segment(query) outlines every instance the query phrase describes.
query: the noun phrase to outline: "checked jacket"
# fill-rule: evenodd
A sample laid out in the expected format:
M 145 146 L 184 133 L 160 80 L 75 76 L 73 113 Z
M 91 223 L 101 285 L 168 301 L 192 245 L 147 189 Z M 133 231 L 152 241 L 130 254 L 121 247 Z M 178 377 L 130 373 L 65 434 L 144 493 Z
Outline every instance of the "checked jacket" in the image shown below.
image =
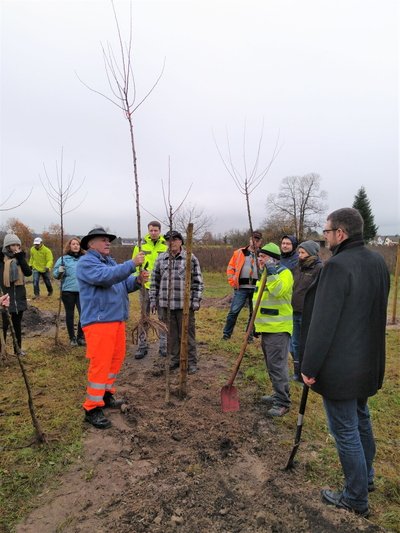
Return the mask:
M 156 262 L 152 273 L 149 294 L 151 305 L 158 305 L 162 308 L 168 308 L 169 269 L 171 264 L 171 294 L 169 306 L 171 310 L 183 309 L 185 284 L 186 251 L 183 249 L 175 256 L 171 255 L 167 252 L 161 253 Z M 191 263 L 190 308 L 198 308 L 202 297 L 204 285 L 199 262 L 197 258 L 192 254 Z

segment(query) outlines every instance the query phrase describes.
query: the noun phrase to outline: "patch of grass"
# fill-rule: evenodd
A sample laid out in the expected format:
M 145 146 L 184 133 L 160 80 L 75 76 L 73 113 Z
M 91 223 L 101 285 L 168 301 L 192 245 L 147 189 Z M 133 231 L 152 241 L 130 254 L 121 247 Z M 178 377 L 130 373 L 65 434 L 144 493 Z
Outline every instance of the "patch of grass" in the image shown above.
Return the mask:
M 205 288 L 203 296 L 206 298 L 222 298 L 226 296 L 232 292 L 231 288 L 227 281 L 226 273 L 213 273 L 207 272 L 203 274 L 205 284 Z

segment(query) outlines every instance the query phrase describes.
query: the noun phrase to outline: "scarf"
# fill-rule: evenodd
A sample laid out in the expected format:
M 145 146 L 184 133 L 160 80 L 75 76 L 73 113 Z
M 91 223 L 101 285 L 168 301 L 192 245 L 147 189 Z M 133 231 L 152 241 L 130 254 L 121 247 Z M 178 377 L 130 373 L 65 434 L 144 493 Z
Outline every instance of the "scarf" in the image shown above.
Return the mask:
M 15 258 L 13 253 L 8 250 L 4 251 L 4 263 L 3 282 L 5 287 L 9 287 L 13 284 L 18 285 L 24 285 L 24 278 L 21 267 L 18 264 Z

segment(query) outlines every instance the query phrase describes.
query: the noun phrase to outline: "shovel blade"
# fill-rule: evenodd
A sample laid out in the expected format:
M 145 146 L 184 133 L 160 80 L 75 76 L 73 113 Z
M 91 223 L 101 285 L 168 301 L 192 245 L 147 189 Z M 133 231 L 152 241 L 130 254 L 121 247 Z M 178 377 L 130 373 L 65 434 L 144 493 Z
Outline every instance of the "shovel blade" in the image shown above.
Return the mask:
M 237 388 L 231 385 L 224 385 L 221 390 L 221 408 L 222 412 L 232 412 L 239 411 L 240 407 Z

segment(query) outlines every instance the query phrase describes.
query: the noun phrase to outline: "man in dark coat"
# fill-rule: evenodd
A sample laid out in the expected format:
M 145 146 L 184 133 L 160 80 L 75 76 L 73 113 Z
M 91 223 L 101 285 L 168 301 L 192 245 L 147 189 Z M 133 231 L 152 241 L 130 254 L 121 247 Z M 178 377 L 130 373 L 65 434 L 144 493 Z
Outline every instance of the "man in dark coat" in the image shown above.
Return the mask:
M 322 269 L 317 283 L 309 289 L 303 311 L 303 325 L 302 336 L 306 335 L 305 345 L 301 368 L 304 383 L 322 396 L 330 430 L 335 440 L 345 479 L 344 489 L 340 492 L 325 490 L 321 493 L 323 502 L 358 513 L 364 516 L 368 515 L 368 491 L 374 490 L 374 476 L 373 461 L 375 454 L 375 444 L 367 402 L 382 386 L 385 366 L 385 338 L 386 314 L 390 280 L 388 270 L 382 256 L 367 249 L 362 238 L 363 219 L 356 209 L 344 208 L 333 212 L 328 216 L 323 233 L 333 256 Z M 312 313 L 309 313 L 310 300 L 313 304 Z

